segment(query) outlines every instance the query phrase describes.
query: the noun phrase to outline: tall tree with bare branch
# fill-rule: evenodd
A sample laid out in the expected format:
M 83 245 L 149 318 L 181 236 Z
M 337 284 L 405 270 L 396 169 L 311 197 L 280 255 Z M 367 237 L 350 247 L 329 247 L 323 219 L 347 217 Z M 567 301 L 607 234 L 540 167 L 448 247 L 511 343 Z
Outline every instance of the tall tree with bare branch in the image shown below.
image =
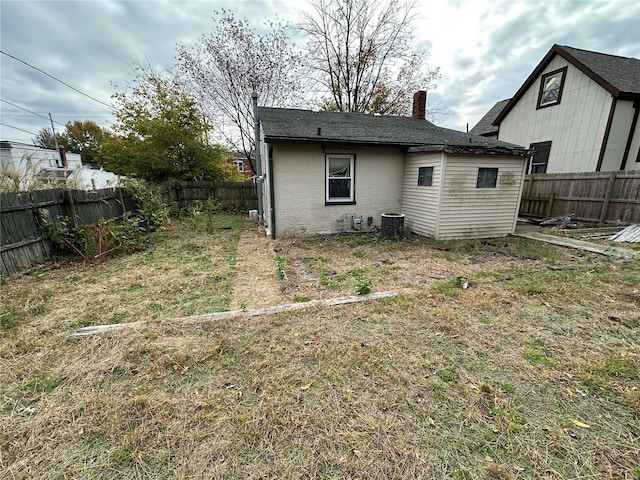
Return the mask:
M 433 89 L 439 76 L 439 68 L 429 67 L 427 50 L 415 48 L 415 30 L 418 17 L 416 0 L 309 0 L 311 10 L 303 13 L 297 26 L 307 37 L 305 59 L 316 83 L 324 93 L 321 105 L 326 109 L 339 111 L 404 115 L 408 113 L 414 91 Z
M 299 70 L 301 63 L 299 55 L 295 53 L 290 43 L 283 24 L 275 22 L 264 23 L 261 34 L 252 28 L 246 20 L 235 18 L 232 13 L 223 10 L 215 13 L 212 32 L 202 36 L 198 44 L 191 51 L 184 45 L 178 46 L 178 57 L 181 73 L 208 114 L 217 131 L 231 147 L 241 152 L 249 159 L 254 173 L 255 166 L 252 154 L 254 148 L 253 116 L 251 96 L 254 91 L 258 94 L 260 104 L 264 106 L 288 106 L 294 103 L 300 104 Z

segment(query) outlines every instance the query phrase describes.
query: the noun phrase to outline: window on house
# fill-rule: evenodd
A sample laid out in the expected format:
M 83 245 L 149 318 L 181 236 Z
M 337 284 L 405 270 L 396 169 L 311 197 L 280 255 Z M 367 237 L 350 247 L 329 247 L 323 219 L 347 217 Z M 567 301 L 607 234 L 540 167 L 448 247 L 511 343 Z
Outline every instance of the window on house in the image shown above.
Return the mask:
M 238 172 L 243 173 L 244 173 L 244 161 L 236 160 L 233 161 L 234 166 L 236 166 Z
M 329 154 L 326 157 L 326 203 L 355 203 L 354 188 L 354 177 L 355 155 Z
M 477 182 L 476 187 L 479 188 L 496 188 L 497 182 L 498 172 L 498 168 L 486 168 L 480 167 L 478 170 Z
M 532 152 L 528 173 L 532 174 L 539 173 L 546 173 L 550 153 L 551 143 L 553 142 L 542 142 L 529 145 Z
M 541 81 L 539 94 L 537 108 L 541 108 L 559 104 L 561 99 L 565 76 L 566 77 L 567 67 L 548 73 L 542 76 Z
M 418 174 L 418 186 L 432 186 L 433 176 L 433 166 L 429 167 L 419 167 Z

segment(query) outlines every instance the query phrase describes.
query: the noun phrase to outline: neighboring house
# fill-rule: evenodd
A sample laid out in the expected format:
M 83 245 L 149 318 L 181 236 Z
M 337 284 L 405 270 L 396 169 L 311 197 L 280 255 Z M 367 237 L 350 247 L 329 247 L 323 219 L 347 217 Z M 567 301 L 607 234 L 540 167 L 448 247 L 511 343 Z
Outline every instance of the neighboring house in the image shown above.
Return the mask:
M 483 137 L 438 127 L 424 119 L 424 101 L 421 108 L 413 109 L 416 118 L 272 108 L 260 108 L 264 211 L 267 234 L 273 238 L 288 234 L 311 234 L 372 229 L 380 226 L 382 213 L 404 214 L 404 226 L 415 233 L 440 239 L 497 237 L 512 233 L 515 228 L 528 149 Z
M 493 125 L 493 123 L 497 117 L 502 111 L 511 99 L 506 99 L 498 102 L 491 108 L 469 132 L 469 133 L 497 139 L 499 130 L 498 126 Z
M 245 154 L 239 151 L 235 150 L 233 152 L 234 157 L 228 160 L 235 168 L 244 177 L 245 181 L 251 181 L 254 174 L 251 167 L 251 163 Z
M 635 170 L 640 169 L 640 123 L 638 119 L 640 108 L 640 60 L 577 49 L 566 46 L 554 45 L 492 123 L 498 127 L 500 140 L 530 147 L 533 153 L 527 173 L 549 173 Z
M 96 169 L 83 166 L 80 154 L 68 153 L 61 147 L 59 151 L 42 148 L 33 145 L 15 144 L 3 140 L 0 144 L 0 175 L 4 181 L 12 183 L 15 190 L 25 191 L 45 185 L 67 186 L 86 190 L 106 188 L 115 186 L 118 182 L 118 176 L 102 169 Z

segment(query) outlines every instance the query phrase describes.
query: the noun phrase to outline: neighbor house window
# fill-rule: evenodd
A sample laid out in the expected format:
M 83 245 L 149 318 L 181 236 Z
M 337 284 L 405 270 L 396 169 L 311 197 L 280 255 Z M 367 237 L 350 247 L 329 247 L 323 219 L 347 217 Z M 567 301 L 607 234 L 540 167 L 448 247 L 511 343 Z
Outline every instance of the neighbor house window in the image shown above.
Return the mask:
M 240 160 L 234 160 L 233 162 L 234 166 L 236 166 L 238 172 L 243 173 L 244 173 L 244 162 Z
M 354 186 L 355 155 L 333 154 L 326 154 L 326 203 L 355 203 Z
M 549 154 L 551 151 L 551 142 L 541 142 L 539 143 L 532 143 L 530 147 L 531 151 L 531 162 L 529 166 L 529 173 L 547 173 L 547 166 L 549 163 Z
M 418 186 L 432 186 L 433 176 L 433 166 L 429 167 L 419 167 L 418 174 Z
M 497 182 L 498 172 L 498 168 L 486 168 L 480 167 L 478 170 L 477 182 L 476 187 L 479 188 L 496 188 Z
M 541 108 L 559 104 L 561 99 L 565 76 L 566 77 L 567 67 L 542 75 L 540 89 L 538 100 L 537 108 Z

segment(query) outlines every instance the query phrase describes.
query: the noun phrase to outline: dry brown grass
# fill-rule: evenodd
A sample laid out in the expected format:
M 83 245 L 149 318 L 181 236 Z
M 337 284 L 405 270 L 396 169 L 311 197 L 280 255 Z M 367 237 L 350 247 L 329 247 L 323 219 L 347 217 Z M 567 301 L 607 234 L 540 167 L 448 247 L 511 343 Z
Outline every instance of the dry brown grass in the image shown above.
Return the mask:
M 231 232 L 213 227 L 190 233 L 188 249 L 179 235 L 167 231 L 163 243 L 153 243 L 148 276 L 114 259 L 96 267 L 61 265 L 59 269 L 13 278 L 2 289 L 3 300 L 22 299 L 23 317 L 13 328 L 6 330 L 0 348 L 2 402 L 0 475 L 9 478 L 422 478 L 485 479 L 636 478 L 640 475 L 640 345 L 640 269 L 637 263 L 585 256 L 519 239 L 440 243 L 416 237 L 400 243 L 374 243 L 363 236 L 281 240 L 262 262 L 273 262 L 275 253 L 286 260 L 287 280 L 272 279 L 288 302 L 296 296 L 314 298 L 352 294 L 355 278 L 368 278 L 378 291 L 409 287 L 417 292 L 375 302 L 195 325 L 168 319 L 183 314 L 184 307 L 172 304 L 173 294 L 183 301 L 192 301 L 196 314 L 217 304 L 230 309 L 231 283 L 215 302 L 185 298 L 179 288 L 165 289 L 159 282 L 212 294 L 207 278 L 215 271 L 227 280 L 241 280 L 243 267 L 231 267 L 232 251 L 214 253 L 220 245 L 238 242 Z M 78 326 L 77 316 L 63 297 L 68 275 L 84 275 L 100 310 L 109 310 L 108 291 L 119 287 L 108 279 L 120 271 L 123 284 L 144 285 L 124 299 L 134 309 L 154 301 L 167 309 L 138 315 L 148 326 L 70 342 L 67 338 Z M 198 288 L 179 282 L 188 269 Z M 303 264 L 314 279 L 304 280 Z M 208 255 L 186 264 L 204 250 Z M 471 283 L 465 291 L 458 276 Z M 100 313 L 105 319 L 116 310 Z

